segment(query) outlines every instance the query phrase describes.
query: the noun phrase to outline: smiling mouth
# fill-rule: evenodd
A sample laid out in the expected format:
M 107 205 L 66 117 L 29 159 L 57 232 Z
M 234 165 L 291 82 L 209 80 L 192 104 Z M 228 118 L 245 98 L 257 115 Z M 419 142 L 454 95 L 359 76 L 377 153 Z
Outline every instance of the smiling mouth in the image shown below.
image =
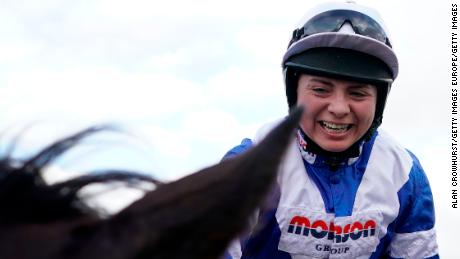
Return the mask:
M 338 124 L 325 121 L 319 121 L 320 125 L 328 132 L 337 134 L 338 133 L 344 133 L 350 129 L 352 128 L 353 124 Z

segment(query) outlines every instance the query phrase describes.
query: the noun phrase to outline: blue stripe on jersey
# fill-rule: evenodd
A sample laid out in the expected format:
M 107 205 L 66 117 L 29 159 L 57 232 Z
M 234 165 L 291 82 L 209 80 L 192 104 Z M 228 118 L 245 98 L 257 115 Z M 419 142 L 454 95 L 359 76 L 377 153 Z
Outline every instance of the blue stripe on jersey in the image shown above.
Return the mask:
M 391 257 L 388 255 L 389 251 L 387 251 L 388 248 L 394 235 L 394 227 L 395 223 L 393 221 L 387 228 L 387 234 L 383 237 L 380 240 L 380 242 L 376 249 L 377 250 L 371 254 L 370 259 L 389 258 Z
M 408 150 L 413 160 L 413 165 L 409 174 L 409 179 L 403 186 L 398 193 L 398 195 L 400 206 L 399 214 L 397 218 L 401 224 L 397 224 L 395 231 L 398 233 L 411 233 L 411 232 L 428 230 L 434 227 L 435 220 L 433 199 L 428 180 L 417 158 Z
M 346 216 L 351 216 L 357 191 L 367 166 L 372 148 L 377 135 L 377 133 L 373 135 L 371 140 L 363 144 L 362 150 L 358 161 L 350 165 L 341 166 L 334 172 L 331 171 L 328 165 L 324 164 L 323 160 L 317 158 L 314 164 L 309 164 L 307 161 L 303 160 L 307 173 L 317 186 L 323 199 L 327 213 L 334 213 L 337 217 Z
M 388 252 L 385 251 L 388 247 L 395 233 L 411 233 L 417 231 L 422 231 L 431 229 L 434 225 L 434 209 L 432 197 L 427 178 L 418 160 L 415 155 L 408 151 L 413 161 L 413 165 L 409 174 L 409 179 L 398 192 L 398 196 L 400 205 L 399 213 L 396 221 L 392 222 L 387 228 L 387 233 L 381 240 L 376 250 L 370 258 L 374 259 L 380 258 Z M 426 259 L 439 259 L 439 255 L 436 255 Z M 402 225 L 397 226 L 398 222 L 402 222 Z M 388 258 L 394 258 L 388 255 L 387 255 Z

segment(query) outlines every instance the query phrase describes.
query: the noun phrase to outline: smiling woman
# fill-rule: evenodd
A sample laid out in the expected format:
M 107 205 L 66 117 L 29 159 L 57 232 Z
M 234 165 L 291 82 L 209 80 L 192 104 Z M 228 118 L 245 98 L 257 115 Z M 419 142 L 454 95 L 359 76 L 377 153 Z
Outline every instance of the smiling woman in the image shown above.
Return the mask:
M 174 0 L 166 1 L 122 0 L 65 1 L 53 0 L 1 0 L 0 8 L 0 130 L 14 126 L 20 128 L 33 122 L 51 120 L 72 129 L 80 128 L 97 123 L 115 122 L 136 129 L 151 142 L 155 160 L 153 171 L 162 179 L 176 179 L 219 160 L 225 152 L 243 137 L 252 135 L 265 123 L 286 114 L 283 79 L 280 69 L 281 58 L 297 21 L 312 6 L 325 0 L 248 1 Z M 380 11 L 391 31 L 391 43 L 400 63 L 401 72 L 392 87 L 391 94 L 386 102 L 383 124 L 377 129 L 380 137 L 386 129 L 419 158 L 430 180 L 435 200 L 438 236 L 443 258 L 457 258 L 456 233 L 460 232 L 458 221 L 460 210 L 452 210 L 447 201 L 452 196 L 444 190 L 450 186 L 449 161 L 451 152 L 445 136 L 450 129 L 448 90 L 449 81 L 446 44 L 451 44 L 451 13 L 443 1 L 356 0 L 357 3 L 371 5 Z M 56 130 L 52 129 L 20 143 L 43 143 L 44 136 L 55 136 Z M 107 157 L 96 161 L 133 161 L 125 156 Z M 318 32 L 318 27 L 311 27 L 304 34 Z M 310 152 L 315 142 L 310 142 L 305 152 Z M 312 21 L 331 21 L 324 16 Z M 299 142 L 307 137 L 298 131 Z M 331 191 L 324 196 L 336 197 Z M 329 23 L 328 30 L 338 24 Z M 330 77 L 323 73 L 315 76 Z M 331 17 L 341 13 L 336 11 Z
M 277 182 L 266 205 L 260 208 L 257 215 L 258 221 L 242 238 L 244 242 L 236 243 L 228 249 L 228 258 L 361 258 L 439 258 L 434 223 L 434 206 L 430 187 L 423 169 L 415 156 L 378 128 L 382 122 L 387 96 L 399 70 L 399 63 L 382 20 L 375 10 L 350 1 L 345 3 L 331 3 L 318 6 L 309 12 L 294 31 L 282 61 L 287 101 L 290 110 L 300 105 L 305 108 L 305 112 L 291 141 L 286 155 L 280 167 Z M 240 153 L 251 146 L 251 140 L 245 139 L 240 146 L 234 147 L 224 158 Z M 257 132 L 253 142 L 257 143 L 263 139 L 267 130 L 277 124 L 269 124 Z
M 377 95 L 377 91 L 375 86 L 353 82 L 303 74 L 299 79 L 297 93 L 297 104 L 305 107 L 306 112 L 299 127 L 323 149 L 332 152 L 343 152 L 363 137 L 370 127 L 374 118 Z

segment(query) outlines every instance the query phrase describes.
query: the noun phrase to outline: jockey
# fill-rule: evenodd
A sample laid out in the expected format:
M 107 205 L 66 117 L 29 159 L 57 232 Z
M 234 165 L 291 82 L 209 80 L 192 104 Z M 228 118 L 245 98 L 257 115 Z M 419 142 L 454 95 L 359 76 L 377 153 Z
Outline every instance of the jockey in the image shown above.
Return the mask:
M 225 255 L 230 258 L 438 258 L 433 200 L 428 180 L 416 156 L 404 148 L 383 131 L 378 130 L 382 121 L 386 100 L 392 84 L 398 74 L 398 61 L 383 21 L 375 10 L 351 2 L 322 4 L 311 10 L 294 31 L 282 61 L 288 107 L 303 106 L 305 111 L 280 167 L 277 182 L 265 205 L 258 210 L 254 223 L 242 239 L 234 242 Z M 228 152 L 224 160 L 243 152 L 262 139 L 276 123 L 272 123 L 261 128 L 253 139 L 244 139 L 242 143 Z

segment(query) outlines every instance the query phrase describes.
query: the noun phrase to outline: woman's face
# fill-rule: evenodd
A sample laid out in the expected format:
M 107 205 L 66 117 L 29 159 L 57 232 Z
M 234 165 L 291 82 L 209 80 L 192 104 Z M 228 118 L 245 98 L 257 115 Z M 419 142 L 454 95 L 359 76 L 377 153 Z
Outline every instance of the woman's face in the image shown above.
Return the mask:
M 303 131 L 323 149 L 332 152 L 340 152 L 347 149 L 364 135 L 370 127 L 373 121 L 375 112 L 377 96 L 376 86 L 350 81 L 333 79 L 324 77 L 307 75 L 303 74 L 299 78 L 297 90 L 297 105 L 305 107 L 305 111 L 301 120 L 300 125 Z

